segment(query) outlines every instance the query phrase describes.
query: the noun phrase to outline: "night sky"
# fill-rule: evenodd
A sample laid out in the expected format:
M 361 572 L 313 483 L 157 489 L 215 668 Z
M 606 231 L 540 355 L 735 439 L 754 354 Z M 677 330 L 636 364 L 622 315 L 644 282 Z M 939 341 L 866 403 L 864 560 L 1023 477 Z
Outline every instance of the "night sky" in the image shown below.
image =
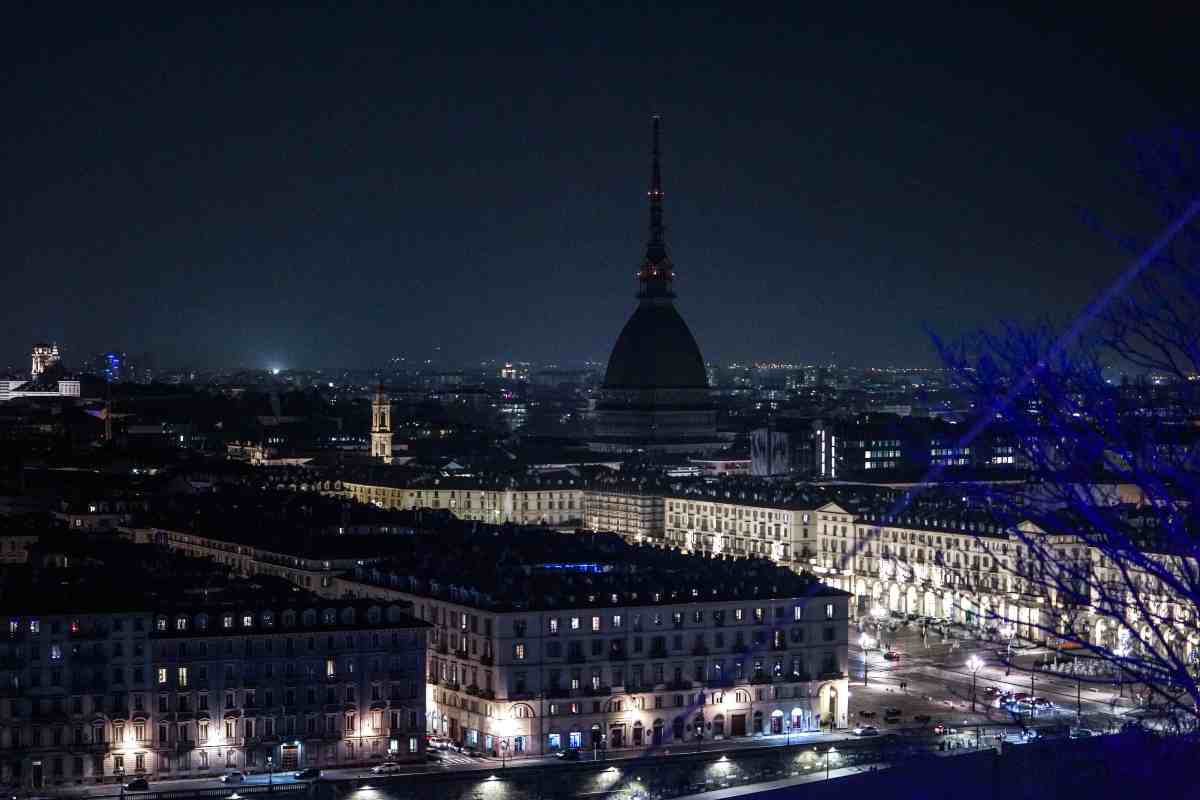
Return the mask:
M 313 12 L 204 12 L 102 5 L 80 17 L 74 4 L 7 14 L 1 60 L 4 296 L 0 360 L 26 368 L 31 341 L 56 338 L 71 362 L 103 348 L 152 352 L 159 366 L 373 366 L 397 354 L 421 360 L 438 345 L 447 358 L 604 359 L 631 309 L 645 232 L 650 114 L 663 115 L 666 216 L 681 308 L 707 359 L 768 358 L 877 364 L 931 364 L 923 322 L 948 332 L 1037 313 L 1067 318 L 1122 268 L 1123 255 L 1078 222 L 1080 207 L 1140 226 L 1122 162 L 1126 137 L 1195 113 L 1194 12 L 1185 18 L 1138 3 L 1135 17 L 1103 17 L 1102 3 L 1053 17 L 881 3 L 831 10 L 824 4 L 797 4 L 794 18 L 733 6 L 726 10 L 415 10 L 376 6 Z

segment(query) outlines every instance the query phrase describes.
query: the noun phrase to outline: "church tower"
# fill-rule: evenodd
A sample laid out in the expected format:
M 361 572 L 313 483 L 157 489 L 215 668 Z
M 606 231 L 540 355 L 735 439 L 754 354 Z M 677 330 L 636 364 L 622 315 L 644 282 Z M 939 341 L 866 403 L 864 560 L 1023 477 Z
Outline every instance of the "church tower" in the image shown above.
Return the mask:
M 384 464 L 392 464 L 392 444 L 391 407 L 390 398 L 385 394 L 382 382 L 378 386 L 372 404 L 371 457 L 380 459 Z

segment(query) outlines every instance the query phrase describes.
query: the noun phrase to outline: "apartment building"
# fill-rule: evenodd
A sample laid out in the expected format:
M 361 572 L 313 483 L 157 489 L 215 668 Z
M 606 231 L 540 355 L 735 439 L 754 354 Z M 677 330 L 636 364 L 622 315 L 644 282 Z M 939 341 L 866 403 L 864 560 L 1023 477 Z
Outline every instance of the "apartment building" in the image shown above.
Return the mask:
M 517 481 L 458 478 L 417 479 L 393 484 L 382 482 L 365 483 L 348 480 L 336 482 L 333 491 L 361 502 L 389 509 L 446 509 L 461 519 L 497 524 L 508 523 L 523 525 L 558 525 L 579 524 L 584 516 L 583 486 L 577 479 L 530 476 Z
M 360 598 L 363 602 L 411 604 L 415 616 L 430 626 L 426 697 L 428 730 L 490 753 L 535 754 L 573 747 L 643 748 L 695 740 L 846 726 L 849 595 L 762 559 L 732 559 L 629 544 L 616 534 L 596 534 L 585 538 L 536 529 L 480 528 L 452 518 L 439 518 L 437 530 L 374 538 L 375 555 L 347 570 L 329 569 L 322 586 L 329 596 Z M 251 575 L 259 568 L 249 559 L 238 559 L 238 568 Z M 167 547 L 195 547 L 194 533 L 191 543 L 163 539 Z
M 121 781 L 138 774 L 157 780 L 215 774 L 231 769 L 290 769 L 304 765 L 327 766 L 422 758 L 425 717 L 424 664 L 427 627 L 398 603 L 323 599 L 278 579 L 227 580 L 204 565 L 205 576 L 193 567 L 148 573 L 130 567 L 147 547 L 109 545 L 110 561 L 86 570 L 59 568 L 10 576 L 2 588 L 4 630 L 0 634 L 0 781 L 32 789 Z

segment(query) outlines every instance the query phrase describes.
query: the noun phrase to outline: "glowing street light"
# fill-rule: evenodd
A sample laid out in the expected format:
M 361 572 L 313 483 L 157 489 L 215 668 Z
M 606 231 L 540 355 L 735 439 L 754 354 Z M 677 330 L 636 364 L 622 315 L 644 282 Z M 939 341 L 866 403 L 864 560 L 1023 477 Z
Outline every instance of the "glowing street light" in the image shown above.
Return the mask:
M 875 638 L 864 632 L 860 637 L 860 644 L 863 654 L 863 674 L 864 686 L 868 685 L 869 662 L 870 650 L 875 647 L 876 643 Z
M 984 665 L 982 659 L 977 655 L 971 655 L 966 662 L 966 666 L 972 675 L 972 712 L 976 712 L 976 677 L 977 673 Z

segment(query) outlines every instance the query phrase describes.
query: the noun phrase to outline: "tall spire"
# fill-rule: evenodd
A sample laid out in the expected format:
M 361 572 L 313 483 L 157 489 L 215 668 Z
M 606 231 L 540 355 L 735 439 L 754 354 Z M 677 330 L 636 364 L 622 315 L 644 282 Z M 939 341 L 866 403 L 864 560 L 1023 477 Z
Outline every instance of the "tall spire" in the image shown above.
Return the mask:
M 650 188 L 648 192 L 649 204 L 649 236 L 646 248 L 645 260 L 639 272 L 640 298 L 669 298 L 674 297 L 671 285 L 674 276 L 673 269 L 667 251 L 663 218 L 663 195 L 660 160 L 660 116 L 654 115 L 652 122 L 652 170 Z

